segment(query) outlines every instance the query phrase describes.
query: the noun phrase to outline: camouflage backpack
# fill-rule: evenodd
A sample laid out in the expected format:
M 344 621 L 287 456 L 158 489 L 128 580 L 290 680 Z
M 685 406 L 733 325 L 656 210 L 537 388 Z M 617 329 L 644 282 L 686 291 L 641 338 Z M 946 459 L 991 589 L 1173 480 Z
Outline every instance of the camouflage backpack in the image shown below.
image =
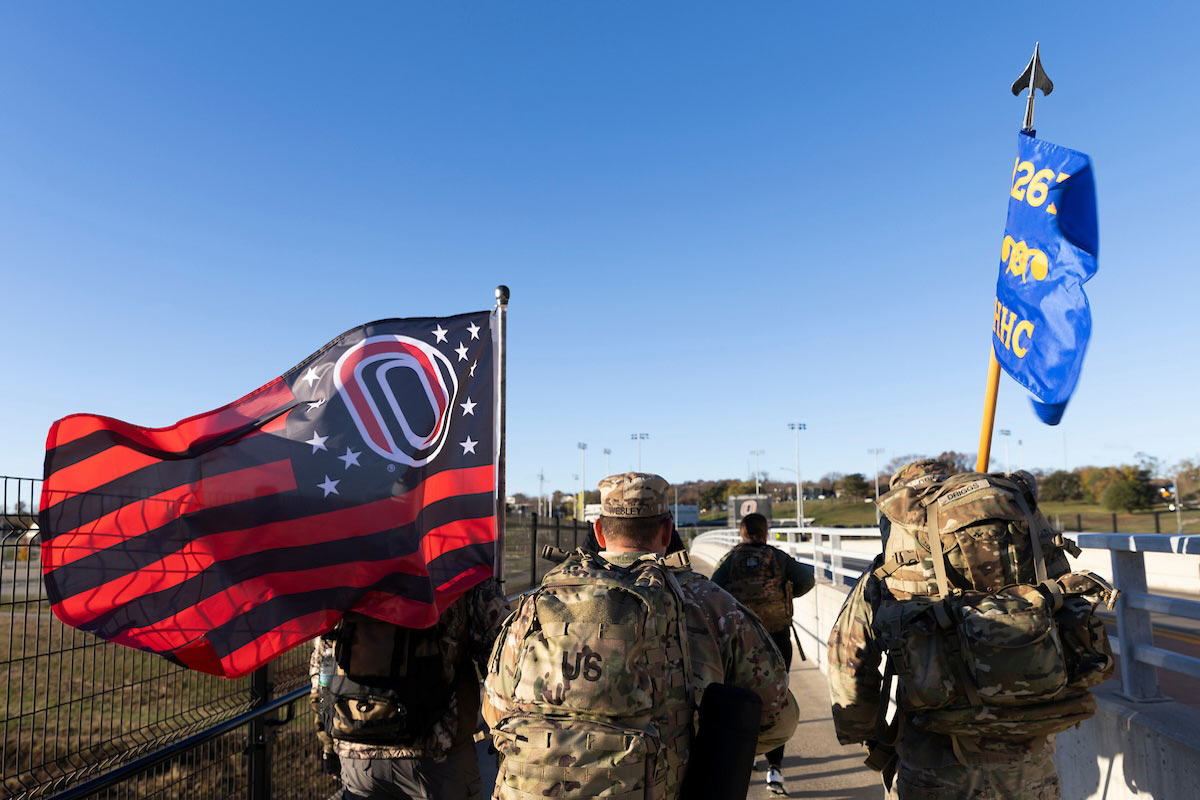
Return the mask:
M 333 669 L 327 680 L 323 675 L 318 697 L 318 710 L 325 731 L 335 739 L 368 744 L 391 745 L 410 741 L 428 732 L 447 710 L 455 683 L 454 666 L 446 664 L 441 648 L 441 633 L 438 626 L 420 630 L 407 629 L 357 614 L 347 614 L 341 623 L 325 637 L 333 642 Z
M 1093 715 L 1096 705 L 1087 688 L 1110 678 L 1115 666 L 1106 632 L 1093 610 L 1101 600 L 1111 608 L 1117 593 L 1105 580 L 1088 571 L 1070 572 L 1064 551 L 1079 552 L 1073 543 L 1054 533 L 1036 506 L 1036 481 L 1028 472 L 1007 474 L 967 473 L 895 485 L 878 503 L 890 526 L 882 564 L 873 572 L 887 587 L 872 627 L 888 655 L 887 680 L 894 674 L 900 679 L 899 702 L 913 723 L 923 730 L 970 739 L 984 736 L 1023 739 L 1059 732 Z
M 540 587 L 523 597 L 498 638 L 489 667 L 488 688 L 507 697 L 511 713 L 492 730 L 494 742 L 505 758 L 494 797 L 504 800 L 530 800 L 543 797 L 661 799 L 668 786 L 679 786 L 690 740 L 693 708 L 683 594 L 671 569 L 686 565 L 686 557 L 646 555 L 626 568 L 611 564 L 599 556 L 579 549 L 546 575 Z
M 724 588 L 759 617 L 768 632 L 787 631 L 793 617 L 792 587 L 786 576 L 781 560 L 773 547 L 767 544 L 740 543 L 729 554 L 729 580 Z

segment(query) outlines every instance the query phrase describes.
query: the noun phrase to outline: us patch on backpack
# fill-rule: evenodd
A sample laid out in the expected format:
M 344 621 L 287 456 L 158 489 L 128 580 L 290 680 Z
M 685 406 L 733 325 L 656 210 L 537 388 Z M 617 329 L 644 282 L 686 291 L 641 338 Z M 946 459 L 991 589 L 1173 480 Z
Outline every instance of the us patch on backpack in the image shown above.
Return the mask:
M 499 636 L 489 667 L 489 690 L 506 696 L 510 714 L 493 729 L 493 740 L 505 758 L 495 796 L 504 800 L 527 800 L 532 797 L 580 798 L 603 797 L 658 798 L 669 783 L 676 785 L 686 759 L 692 709 L 683 597 L 670 570 L 658 557 L 648 556 L 627 568 L 614 566 L 594 554 L 577 551 L 544 577 L 542 585 L 522 599 Z

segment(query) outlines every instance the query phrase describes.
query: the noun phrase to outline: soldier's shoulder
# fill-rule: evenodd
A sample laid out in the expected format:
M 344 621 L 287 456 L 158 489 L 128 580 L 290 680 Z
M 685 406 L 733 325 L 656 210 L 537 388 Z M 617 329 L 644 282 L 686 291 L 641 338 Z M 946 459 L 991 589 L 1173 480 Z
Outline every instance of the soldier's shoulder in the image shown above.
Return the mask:
M 709 578 L 691 569 L 675 573 L 681 588 L 690 601 L 707 610 L 722 613 L 735 610 L 741 610 L 741 604 L 728 592 Z

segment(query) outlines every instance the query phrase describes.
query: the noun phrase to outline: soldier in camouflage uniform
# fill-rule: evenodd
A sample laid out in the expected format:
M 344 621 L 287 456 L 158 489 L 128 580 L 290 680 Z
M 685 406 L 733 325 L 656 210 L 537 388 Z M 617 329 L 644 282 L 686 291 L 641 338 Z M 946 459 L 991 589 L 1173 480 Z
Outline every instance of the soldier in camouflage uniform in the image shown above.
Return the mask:
M 712 580 L 757 614 L 784 658 L 785 669 L 790 670 L 793 655 L 792 635 L 793 600 L 812 590 L 815 584 L 813 568 L 800 563 L 782 550 L 768 544 L 769 522 L 762 514 L 752 513 L 743 518 L 738 525 L 742 541 L 721 560 L 713 574 Z M 765 782 L 772 793 L 786 795 L 781 767 L 784 754 L 784 745 L 765 753 L 768 766 Z
M 546 576 L 539 591 L 555 590 L 539 601 L 536 593 L 522 602 L 496 643 L 485 684 L 484 713 L 503 757 L 494 799 L 617 797 L 669 800 L 679 797 L 701 692 L 711 683 L 726 683 L 755 692 L 762 701 L 758 753 L 786 742 L 797 722 L 797 706 L 789 694 L 782 656 L 756 618 L 710 580 L 682 566 L 665 566 L 681 556 L 664 557 L 672 529 L 667 499 L 668 483 L 657 475 L 627 472 L 600 481 L 602 515 L 595 525 L 600 554 L 578 552 Z M 590 619 L 576 611 L 570 622 L 558 621 L 578 609 L 628 609 L 633 616 L 645 605 L 653 612 L 634 626 L 629 619 Z M 650 664 L 657 674 L 638 674 L 632 662 Z M 618 595 L 635 596 L 644 600 L 620 605 Z
M 868 763 L 883 771 L 891 800 L 1059 800 L 1059 781 L 1053 761 L 1053 738 L 1043 736 L 1027 740 L 988 738 L 972 739 L 970 752 L 960 759 L 951 737 L 920 730 L 900 711 L 900 731 L 894 752 L 879 743 L 879 712 L 887 698 L 881 698 L 881 651 L 872 623 L 887 589 L 875 572 L 885 561 L 881 554 L 866 570 L 846 600 L 830 636 L 828 674 L 836 732 L 841 744 L 866 743 L 872 751 Z M 951 474 L 947 465 L 930 459 L 905 464 L 891 479 L 890 488 L 918 486 L 946 479 Z M 889 532 L 887 516 L 881 518 L 881 531 L 886 542 Z
M 511 608 L 498 583 L 490 577 L 461 596 L 444 611 L 431 634 L 439 644 L 446 678 L 453 674 L 452 685 L 445 708 L 426 732 L 411 739 L 366 743 L 339 738 L 336 731 L 325 730 L 329 715 L 320 713 L 321 704 L 329 702 L 329 671 L 338 669 L 333 660 L 337 633 L 348 623 L 353 623 L 357 615 L 350 614 L 336 630 L 316 640 L 310 663 L 313 708 L 317 713 L 317 727 L 326 763 L 333 768 L 340 760 L 340 776 L 345 787 L 343 800 L 390 798 L 421 800 L 477 800 L 483 796 L 473 739 L 477 726 L 480 701 L 480 678 L 486 670 L 487 656 Z M 438 687 L 428 686 L 423 689 L 431 693 Z

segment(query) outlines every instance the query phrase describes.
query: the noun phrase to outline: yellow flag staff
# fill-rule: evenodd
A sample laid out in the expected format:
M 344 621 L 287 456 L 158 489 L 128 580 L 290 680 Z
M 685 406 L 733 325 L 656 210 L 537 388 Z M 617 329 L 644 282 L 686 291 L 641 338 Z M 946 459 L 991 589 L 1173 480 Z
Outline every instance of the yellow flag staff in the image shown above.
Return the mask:
M 995 353 L 995 342 L 993 337 L 989 366 L 976 472 L 988 472 L 998 390 L 1001 371 L 1001 367 Z M 1035 90 L 1040 88 L 1047 97 L 1053 90 L 1053 84 L 1046 74 L 1040 61 L 1039 44 L 1035 42 L 1035 48 L 1032 58 L 1022 74 L 1011 86 L 1014 96 L 1019 96 L 1022 90 L 1028 89 L 1027 101 L 1022 128 L 1023 132 L 1033 133 Z

